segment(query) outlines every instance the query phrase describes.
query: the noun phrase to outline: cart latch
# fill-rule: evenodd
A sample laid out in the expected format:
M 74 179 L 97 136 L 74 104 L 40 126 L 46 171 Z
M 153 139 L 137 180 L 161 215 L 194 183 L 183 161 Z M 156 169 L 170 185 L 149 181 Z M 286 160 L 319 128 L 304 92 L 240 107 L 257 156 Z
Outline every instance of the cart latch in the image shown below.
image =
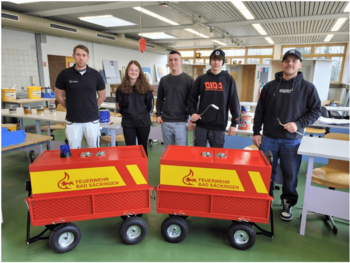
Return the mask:
M 218 153 L 216 156 L 216 157 L 221 158 L 226 158 L 226 154 L 224 153 Z
M 210 157 L 213 155 L 209 152 L 202 152 L 202 156 L 205 157 Z

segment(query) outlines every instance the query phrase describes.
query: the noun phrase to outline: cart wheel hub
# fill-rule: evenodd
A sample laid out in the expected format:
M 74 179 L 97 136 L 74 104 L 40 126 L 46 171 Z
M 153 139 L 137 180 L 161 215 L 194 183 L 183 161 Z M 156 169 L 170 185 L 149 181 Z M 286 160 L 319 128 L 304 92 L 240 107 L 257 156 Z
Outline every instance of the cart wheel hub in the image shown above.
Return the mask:
M 176 238 L 180 236 L 181 234 L 181 229 L 178 225 L 172 224 L 174 225 L 170 225 L 167 230 L 168 236 L 174 238 Z
M 248 233 L 242 230 L 238 230 L 240 231 L 236 231 L 234 235 L 235 242 L 238 244 L 245 244 L 249 241 L 249 237 Z
M 66 232 L 62 234 L 59 237 L 58 242 L 61 247 L 67 247 L 73 243 L 75 238 L 73 233 L 69 232 Z
M 141 232 L 141 228 L 135 225 L 131 226 L 130 226 L 127 231 L 127 235 L 130 239 L 134 239 L 139 237 L 140 236 L 142 231 Z

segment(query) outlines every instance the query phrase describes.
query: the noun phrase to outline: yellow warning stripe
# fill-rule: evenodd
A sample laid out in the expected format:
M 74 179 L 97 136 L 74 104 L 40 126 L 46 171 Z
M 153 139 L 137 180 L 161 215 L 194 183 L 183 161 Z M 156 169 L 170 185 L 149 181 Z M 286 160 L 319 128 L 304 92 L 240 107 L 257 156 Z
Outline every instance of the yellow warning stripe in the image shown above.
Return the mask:
M 147 183 L 143 175 L 137 165 L 126 165 L 127 168 L 129 172 L 133 178 L 136 184 L 139 185 L 143 184 L 147 184 Z
M 264 183 L 261 176 L 259 172 L 254 172 L 248 171 L 249 174 L 254 186 L 257 193 L 268 193 Z

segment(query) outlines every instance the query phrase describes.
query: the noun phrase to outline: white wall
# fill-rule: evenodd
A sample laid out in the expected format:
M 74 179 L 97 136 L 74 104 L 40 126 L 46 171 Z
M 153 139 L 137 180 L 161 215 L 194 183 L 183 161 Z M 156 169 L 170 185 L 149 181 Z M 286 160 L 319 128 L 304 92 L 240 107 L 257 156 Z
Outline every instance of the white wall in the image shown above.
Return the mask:
M 130 60 L 137 60 L 142 67 L 151 67 L 153 77 L 152 81 L 156 82 L 155 68 L 154 64 L 164 65 L 164 68 L 167 63 L 167 56 L 146 52 L 142 53 L 139 51 L 106 45 L 83 41 L 62 38 L 51 36 L 46 36 L 47 43 L 42 43 L 42 52 L 43 62 L 47 61 L 49 55 L 72 56 L 74 46 L 81 44 L 85 45 L 89 48 L 90 58 L 88 65 L 97 70 L 103 70 L 102 60 L 117 60 L 120 71 L 123 65 L 126 67 Z M 48 67 L 44 67 L 44 72 L 45 86 L 50 86 Z M 108 83 L 106 87 L 107 97 L 110 93 L 110 85 Z
M 350 43 L 349 41 L 347 48 L 347 52 L 345 58 L 344 70 L 343 71 L 342 83 L 350 83 L 349 66 L 350 57 L 349 53 L 350 45 L 349 47 Z
M 35 42 L 35 35 L 31 33 L 6 29 L 1 29 L 2 45 L 2 54 L 1 58 L 2 62 L 1 75 L 1 82 L 2 88 L 12 87 L 15 83 L 17 92 L 24 92 L 21 87 L 31 86 L 30 76 L 34 76 L 35 80 L 35 85 L 40 86 L 36 47 Z
M 165 66 L 167 63 L 167 56 L 148 52 L 141 53 L 140 51 L 105 45 L 84 41 L 51 36 L 46 36 L 46 43 L 41 44 L 43 62 L 46 62 L 46 67 L 43 68 L 44 74 L 44 83 L 39 83 L 39 77 L 34 33 L 23 32 L 15 30 L 1 29 L 2 37 L 2 87 L 10 87 L 17 83 L 17 92 L 21 91 L 21 87 L 31 86 L 30 81 L 30 76 L 34 76 L 36 81 L 36 85 L 41 86 L 50 86 L 49 72 L 48 67 L 48 55 L 68 56 L 72 56 L 74 46 L 81 44 L 85 45 L 89 48 L 90 54 L 89 66 L 97 70 L 103 69 L 102 60 L 114 60 L 118 61 L 120 71 L 123 66 L 127 66 L 130 60 L 137 60 L 142 67 L 150 67 L 153 75 L 153 82 L 156 82 L 155 68 L 155 64 Z M 106 84 L 107 97 L 110 93 L 110 85 Z

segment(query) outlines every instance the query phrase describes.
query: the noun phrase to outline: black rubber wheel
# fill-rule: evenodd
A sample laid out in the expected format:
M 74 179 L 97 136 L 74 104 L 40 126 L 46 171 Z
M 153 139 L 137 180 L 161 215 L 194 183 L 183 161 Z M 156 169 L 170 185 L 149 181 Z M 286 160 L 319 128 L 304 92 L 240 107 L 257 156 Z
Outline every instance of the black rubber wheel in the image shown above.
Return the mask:
M 187 235 L 189 230 L 187 222 L 185 220 L 179 216 L 170 216 L 164 220 L 161 226 L 161 232 L 164 238 L 167 242 L 174 243 L 178 243 L 184 240 Z
M 51 233 L 49 239 L 49 244 L 52 249 L 59 253 L 65 253 L 70 251 L 74 249 L 78 244 L 81 238 L 81 232 L 78 226 L 72 223 L 69 223 L 65 224 L 61 224 L 54 228 Z
M 124 243 L 128 245 L 132 245 L 136 244 L 140 242 L 144 239 L 147 234 L 148 228 L 146 221 L 140 217 L 136 216 L 127 218 L 122 224 L 121 224 L 119 232 L 120 232 L 120 236 L 123 242 Z
M 241 250 L 245 250 L 250 248 L 254 245 L 256 238 L 256 233 L 254 229 L 250 224 L 243 222 L 235 222 L 229 227 L 228 236 L 229 241 L 232 246 L 237 249 Z
M 153 140 L 149 139 L 149 147 L 152 147 L 153 145 Z
M 133 217 L 137 216 L 138 217 L 142 217 L 143 214 L 137 214 L 137 215 L 123 216 L 120 217 L 124 220 L 125 220 L 129 217 Z
M 178 216 L 184 219 L 187 219 L 188 217 L 189 216 L 179 215 L 175 215 L 169 214 L 169 216 L 176 216 L 174 217 Z

